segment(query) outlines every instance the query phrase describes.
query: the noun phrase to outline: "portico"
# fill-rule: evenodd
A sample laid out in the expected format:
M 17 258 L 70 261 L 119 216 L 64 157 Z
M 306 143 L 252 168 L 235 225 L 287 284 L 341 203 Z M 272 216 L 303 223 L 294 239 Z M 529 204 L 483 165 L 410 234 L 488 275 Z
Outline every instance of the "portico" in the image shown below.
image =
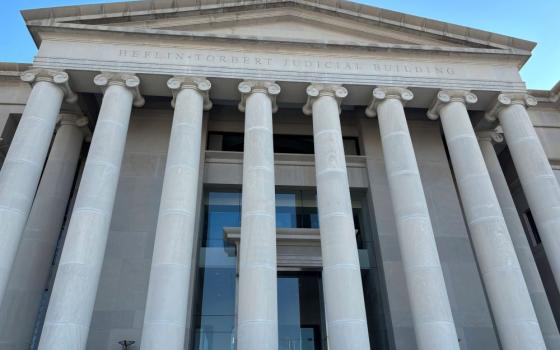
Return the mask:
M 23 81 L 35 84 L 0 173 L 1 231 L 7 242 L 1 246 L 0 309 L 19 317 L 17 323 L 0 317 L 0 343 L 15 349 L 33 346 L 40 350 L 85 349 L 111 350 L 120 339 L 134 340 L 141 350 L 226 349 L 304 349 L 304 333 L 312 349 L 350 350 L 385 349 L 552 349 L 560 345 L 560 335 L 538 270 L 518 220 L 493 147 L 483 136 L 501 126 L 556 281 L 560 248 L 555 237 L 560 199 L 560 187 L 526 109 L 536 105 L 517 72 L 530 55 L 534 43 L 495 34 L 491 36 L 457 26 L 440 31 L 441 22 L 390 13 L 345 2 L 318 4 L 303 1 L 242 2 L 231 0 L 217 6 L 180 1 L 167 5 L 146 2 L 23 12 L 40 50 L 31 68 L 22 74 Z M 54 201 L 59 209 L 50 218 L 37 214 Z M 61 164 L 67 170 L 54 179 L 53 164 Z M 302 297 L 297 303 L 288 303 L 281 292 Z M 48 185 L 60 187 L 60 197 L 47 192 Z M 28 300 L 37 307 L 15 310 Z M 43 268 L 50 258 L 55 262 L 51 270 Z M 306 310 L 303 300 L 318 301 Z M 84 139 L 89 145 L 78 161 Z M 17 335 L 6 335 L 4 330 L 16 328 Z M 318 279 L 320 287 L 304 285 Z M 58 115 L 61 125 L 54 135 Z

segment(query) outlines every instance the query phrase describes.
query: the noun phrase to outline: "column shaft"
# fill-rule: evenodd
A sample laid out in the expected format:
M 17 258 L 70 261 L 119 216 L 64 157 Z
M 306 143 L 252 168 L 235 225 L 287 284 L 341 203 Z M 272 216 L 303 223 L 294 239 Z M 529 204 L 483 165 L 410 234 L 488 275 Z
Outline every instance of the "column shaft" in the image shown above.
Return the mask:
M 463 208 L 482 277 L 496 324 L 501 343 L 505 350 L 546 349 L 541 332 L 513 245 L 478 144 L 463 98 L 455 96 L 440 109 L 441 120 Z M 471 101 L 473 95 L 469 93 Z
M 95 83 L 107 86 L 103 99 L 70 221 L 39 344 L 39 350 L 58 350 L 62 349 L 83 350 L 86 346 L 93 309 L 102 266 L 119 176 L 134 95 L 127 85 L 139 82 L 136 77 L 110 78 L 100 75 L 95 78 Z
M 513 104 L 503 108 L 498 114 L 511 155 L 518 175 L 541 237 L 544 249 L 557 285 L 560 289 L 560 187 L 525 108 L 522 104 Z
M 63 223 L 79 159 L 81 147 L 85 132 L 77 125 L 75 116 L 63 116 L 52 145 L 19 247 L 11 274 L 5 299 L 0 309 L 0 328 L 7 333 L 9 345 L 22 349 L 30 346 L 38 310 L 52 264 L 51 264 Z M 87 119 L 83 118 L 81 122 L 87 123 Z
M 400 97 L 386 98 L 378 104 L 377 111 L 385 164 L 397 229 L 399 242 L 413 319 L 418 348 L 424 350 L 442 350 L 459 349 L 459 345 L 448 296 L 426 201 L 414 151 L 407 124 L 403 106 Z M 381 92 L 378 88 L 373 97 Z M 411 99 L 413 94 L 408 91 Z
M 184 346 L 192 261 L 195 238 L 195 227 L 202 127 L 203 113 L 203 96 L 196 85 L 196 81 L 184 81 L 175 98 L 175 108 L 168 151 L 151 269 L 141 346 L 142 350 L 183 350 Z M 204 80 L 207 84 L 206 92 L 210 86 L 209 82 Z
M 278 349 L 277 286 L 275 203 L 274 154 L 273 150 L 272 101 L 265 86 L 251 86 L 249 91 L 245 90 L 247 82 L 242 82 L 240 86 L 241 93 L 246 93 L 245 107 L 245 121 L 241 226 L 241 237 L 239 255 L 239 290 L 238 295 L 237 350 Z
M 34 85 L 5 160 L 0 171 L 0 236 L 2 240 L 0 247 L 0 302 L 2 302 L 12 266 L 14 262 L 18 247 L 40 178 L 64 95 L 64 91 L 53 82 L 45 81 L 39 81 Z
M 315 154 L 315 168 L 323 270 L 322 274 L 325 305 L 325 312 L 329 349 L 336 350 L 369 350 L 370 347 L 360 268 L 344 150 L 339 115 L 339 106 L 335 96 L 346 96 L 346 88 L 323 86 L 316 88 L 312 84 L 308 89 L 308 95 L 314 97 L 309 103 L 312 111 Z
M 535 310 L 545 341 L 549 349 L 553 349 L 560 348 L 560 335 L 537 267 L 517 210 L 491 140 L 488 137 L 484 138 L 479 138 L 479 142 L 487 168 L 509 231 Z

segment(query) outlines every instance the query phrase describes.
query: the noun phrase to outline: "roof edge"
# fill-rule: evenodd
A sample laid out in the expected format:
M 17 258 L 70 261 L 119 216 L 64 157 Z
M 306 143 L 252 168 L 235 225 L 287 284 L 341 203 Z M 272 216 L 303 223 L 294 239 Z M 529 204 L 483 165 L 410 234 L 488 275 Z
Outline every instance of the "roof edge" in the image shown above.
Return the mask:
M 50 31 L 59 32 L 85 31 L 107 33 L 125 33 L 133 35 L 158 35 L 168 37 L 179 36 L 194 40 L 231 41 L 254 42 L 285 45 L 303 45 L 313 47 L 340 47 L 353 48 L 365 50 L 389 51 L 420 51 L 444 54 L 489 55 L 499 55 L 511 57 L 516 57 L 519 63 L 519 68 L 524 65 L 531 56 L 531 52 L 519 49 L 510 48 L 506 49 L 486 48 L 467 48 L 443 47 L 435 45 L 381 44 L 362 44 L 332 41 L 321 41 L 321 42 L 290 40 L 291 41 L 268 39 L 263 39 L 251 36 L 214 35 L 210 36 L 173 30 L 144 28 L 144 29 L 98 25 L 89 25 L 69 23 L 56 23 L 51 25 L 39 24 L 29 25 L 30 32 L 38 44 L 39 37 L 38 33 L 42 30 L 46 32 Z
M 467 41 L 485 41 L 498 45 L 507 45 L 513 48 L 529 51 L 533 50 L 537 44 L 535 42 L 477 29 L 389 10 L 344 0 L 206 0 L 202 3 L 198 0 L 176 0 L 170 1 L 142 0 L 135 1 L 47 8 L 24 10 L 20 11 L 28 25 L 32 21 L 42 20 L 57 21 L 117 17 L 121 16 L 154 15 L 215 8 L 254 5 L 267 5 L 281 3 L 289 3 L 300 4 L 378 21 L 386 24 L 408 28 L 431 34 L 441 35 L 445 37 L 462 37 Z
M 546 90 L 536 89 L 535 90 L 531 89 L 528 90 L 528 93 L 537 98 L 539 102 L 551 103 L 555 103 L 560 102 L 560 81 L 558 81 L 550 90 Z

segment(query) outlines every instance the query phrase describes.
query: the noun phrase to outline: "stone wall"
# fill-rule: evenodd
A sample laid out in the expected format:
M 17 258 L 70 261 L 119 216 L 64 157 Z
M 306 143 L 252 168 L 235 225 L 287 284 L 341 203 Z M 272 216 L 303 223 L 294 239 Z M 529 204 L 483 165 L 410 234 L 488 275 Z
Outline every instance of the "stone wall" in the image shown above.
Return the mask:
M 146 110 L 139 109 L 134 112 L 131 119 L 109 236 L 88 342 L 88 350 L 118 350 L 122 348 L 116 342 L 125 339 L 139 341 L 141 335 L 156 225 L 172 117 L 172 111 Z

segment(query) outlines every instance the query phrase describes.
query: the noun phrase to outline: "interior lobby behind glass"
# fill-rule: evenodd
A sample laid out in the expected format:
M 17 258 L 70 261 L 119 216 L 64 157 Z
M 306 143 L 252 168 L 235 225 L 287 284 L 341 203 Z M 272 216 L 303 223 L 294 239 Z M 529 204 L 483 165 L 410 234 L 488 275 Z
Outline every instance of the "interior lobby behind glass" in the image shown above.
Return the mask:
M 236 228 L 240 226 L 241 202 L 241 192 L 237 189 L 225 190 L 206 190 L 204 197 L 204 205 L 203 236 L 200 245 L 194 320 L 196 330 L 194 334 L 193 350 L 212 350 L 235 349 L 237 263 L 236 245 L 227 238 L 223 228 Z M 278 304 L 279 350 L 327 350 L 326 333 L 320 268 L 296 267 L 287 268 L 278 266 Z M 378 349 L 388 349 L 388 338 L 385 323 L 379 279 L 370 221 L 363 207 L 367 204 L 363 192 L 352 193 L 352 202 L 360 260 L 371 342 Z M 276 188 L 276 224 L 278 229 L 295 229 L 295 232 L 306 232 L 297 229 L 319 229 L 315 191 L 309 190 L 293 190 Z

